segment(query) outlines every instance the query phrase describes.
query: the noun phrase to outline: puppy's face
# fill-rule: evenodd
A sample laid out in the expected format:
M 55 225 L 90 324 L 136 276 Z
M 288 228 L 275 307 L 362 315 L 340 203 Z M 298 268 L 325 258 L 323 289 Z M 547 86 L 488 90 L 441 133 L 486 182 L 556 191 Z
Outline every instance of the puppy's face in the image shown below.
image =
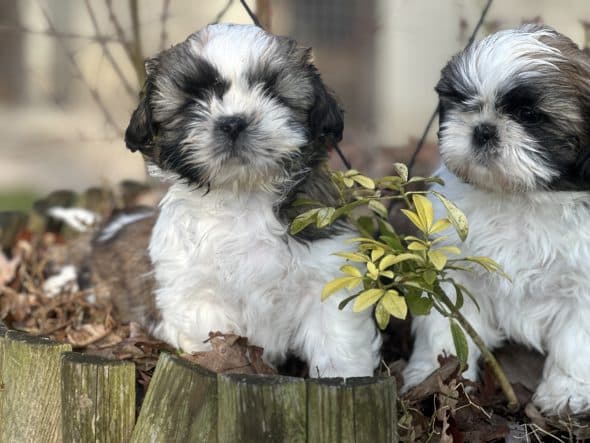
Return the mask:
M 550 28 L 526 25 L 515 30 L 502 31 L 472 45 L 452 59 L 442 71 L 442 77 L 436 88 L 440 98 L 440 126 L 439 137 L 441 156 L 451 171 L 466 181 L 482 188 L 498 191 L 524 192 L 538 190 L 570 190 L 589 189 L 590 182 L 590 58 L 569 39 Z
M 272 35 L 254 26 L 244 25 L 211 25 L 146 62 L 147 78 L 141 102 L 133 114 L 125 138 L 128 148 L 142 152 L 150 162 L 196 186 L 219 187 L 236 184 L 246 187 L 271 187 L 297 178 L 326 155 L 325 139 L 340 140 L 342 135 L 342 113 L 334 99 L 324 86 L 312 62 L 310 50 L 299 48 L 293 40 Z

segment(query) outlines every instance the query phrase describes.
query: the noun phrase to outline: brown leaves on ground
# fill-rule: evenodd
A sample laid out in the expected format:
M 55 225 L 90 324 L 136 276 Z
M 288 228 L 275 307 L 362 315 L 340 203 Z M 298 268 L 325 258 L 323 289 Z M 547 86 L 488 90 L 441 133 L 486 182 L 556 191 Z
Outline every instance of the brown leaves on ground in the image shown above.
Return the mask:
M 208 341 L 211 346 L 211 351 L 199 352 L 188 354 L 182 354 L 181 357 L 217 373 L 265 374 L 277 374 L 276 370 L 265 363 L 262 358 L 263 349 L 257 346 L 249 345 L 247 338 L 232 334 L 223 334 L 220 332 L 210 332 Z

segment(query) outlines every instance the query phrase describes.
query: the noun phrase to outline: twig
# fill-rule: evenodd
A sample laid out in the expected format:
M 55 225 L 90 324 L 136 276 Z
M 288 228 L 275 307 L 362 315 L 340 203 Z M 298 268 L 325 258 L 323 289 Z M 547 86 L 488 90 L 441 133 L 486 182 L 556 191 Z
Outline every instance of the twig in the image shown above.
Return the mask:
M 500 386 L 508 402 L 508 408 L 513 411 L 519 409 L 519 402 L 509 381 L 502 368 L 481 337 L 459 310 L 455 306 L 444 292 L 440 290 L 439 298 L 450 311 L 450 317 L 456 320 L 470 337 L 480 351 L 485 362 L 488 364 Z
M 112 0 L 104 0 L 108 13 L 109 19 L 113 25 L 115 31 L 127 54 L 130 60 L 133 62 L 133 52 L 131 43 L 127 37 L 116 15 L 112 4 Z
M 32 29 L 21 24 L 13 25 L 0 24 L 0 32 L 19 32 L 36 35 L 44 35 L 50 37 L 57 37 L 67 39 L 73 39 L 88 40 L 94 42 L 103 43 L 114 42 L 119 43 L 119 39 L 113 36 L 97 35 L 85 35 L 76 33 L 52 31 L 48 29 L 40 30 Z
M 228 0 L 226 4 L 223 8 L 216 16 L 212 24 L 216 24 L 220 22 L 227 12 L 232 5 L 234 1 L 235 0 Z
M 408 163 L 408 169 L 410 172 L 413 167 L 417 157 L 423 146 L 427 135 L 439 111 L 439 106 L 438 103 L 430 118 L 423 133 L 423 135 L 419 141 L 412 156 L 412 157 Z M 465 47 L 466 48 L 470 46 L 474 41 L 477 34 L 482 25 L 493 2 L 493 0 L 488 0 L 485 6 L 482 11 L 479 19 Z
M 432 113 L 411 157 L 407 164 L 408 169 L 410 176 L 418 156 L 422 149 L 429 132 L 439 112 L 439 105 L 438 103 Z M 466 48 L 472 44 L 487 15 L 490 8 L 494 0 L 488 0 L 482 11 L 479 19 L 465 47 Z M 389 205 L 388 209 L 388 213 L 390 213 L 396 205 L 394 200 L 392 200 Z
M 133 55 L 132 60 L 138 79 L 140 85 L 143 85 L 145 80 L 144 59 L 142 47 L 139 16 L 138 0 L 129 0 L 129 7 L 132 25 L 133 37 L 132 43 L 133 49 Z
M 170 0 L 163 0 L 162 8 L 162 12 L 160 18 L 161 25 L 160 42 L 159 46 L 160 50 L 166 49 L 165 48 L 168 37 L 167 28 L 167 21 L 169 17 L 169 12 Z
M 91 86 L 87 79 L 85 78 L 81 69 L 72 53 L 65 43 L 63 38 L 56 36 L 56 38 L 69 60 L 71 65 L 75 72 L 75 74 L 88 90 L 92 98 L 103 114 L 108 124 L 118 132 L 123 133 L 108 109 L 97 90 Z M 57 35 L 57 31 L 47 11 L 39 0 L 38 5 L 42 12 L 47 23 L 49 31 Z
M 126 91 L 131 97 L 135 97 L 137 94 L 137 90 L 133 88 L 126 78 L 121 69 L 119 65 L 113 56 L 107 44 L 103 40 L 100 44 L 103 51 L 104 56 L 109 62 L 115 73 L 121 82 Z M 97 36 L 101 37 L 101 33 L 96 16 L 92 7 L 90 0 L 85 0 L 86 9 L 91 20 L 92 24 Z
M 240 2 L 255 25 L 261 28 L 263 28 L 255 13 L 252 11 L 246 2 L 246 0 L 240 0 Z

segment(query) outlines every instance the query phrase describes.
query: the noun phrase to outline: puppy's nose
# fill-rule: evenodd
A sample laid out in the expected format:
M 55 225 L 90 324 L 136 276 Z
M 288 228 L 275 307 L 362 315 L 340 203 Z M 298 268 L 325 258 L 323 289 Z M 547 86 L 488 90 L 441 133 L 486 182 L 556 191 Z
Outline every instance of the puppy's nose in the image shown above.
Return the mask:
M 473 141 L 476 146 L 481 147 L 494 140 L 497 136 L 497 130 L 495 126 L 491 124 L 486 123 L 482 123 L 475 127 L 473 131 Z
M 237 116 L 232 116 L 222 117 L 217 120 L 217 129 L 224 133 L 228 135 L 231 140 L 236 140 L 240 133 L 248 126 L 248 122 L 246 120 L 243 116 L 235 115 Z

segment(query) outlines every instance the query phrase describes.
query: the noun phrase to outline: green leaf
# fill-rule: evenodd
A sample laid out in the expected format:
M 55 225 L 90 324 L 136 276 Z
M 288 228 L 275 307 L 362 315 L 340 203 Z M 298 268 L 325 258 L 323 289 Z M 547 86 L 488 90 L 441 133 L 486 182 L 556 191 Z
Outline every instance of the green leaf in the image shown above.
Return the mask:
M 379 215 L 384 218 L 387 218 L 388 214 L 387 208 L 380 202 L 376 200 L 371 200 L 368 205 L 369 208 Z
M 347 297 L 341 301 L 338 305 L 338 309 L 340 310 L 344 309 L 349 302 L 356 298 L 358 294 L 354 294 L 354 295 Z
M 342 272 L 350 276 L 355 277 L 362 277 L 362 275 L 360 271 L 356 267 L 349 265 L 345 265 L 340 268 Z
M 464 260 L 476 263 L 482 267 L 489 272 L 493 272 L 497 273 L 501 275 L 508 280 L 511 281 L 511 278 L 505 273 L 500 265 L 489 257 L 481 256 L 469 256 L 464 258 Z
M 375 189 L 375 183 L 371 178 L 358 174 L 360 175 L 355 175 L 351 177 L 352 179 L 364 188 L 367 189 Z
M 393 271 L 387 270 L 389 271 L 382 271 L 380 272 L 380 276 L 381 276 L 392 279 L 394 278 L 394 274 Z
M 393 169 L 395 173 L 399 175 L 399 177 L 405 182 L 409 181 L 408 180 L 408 169 L 406 165 L 402 163 L 394 163 L 393 165 Z
M 321 296 L 321 300 L 323 301 L 331 295 L 336 292 L 345 288 L 351 289 L 358 285 L 362 282 L 362 277 L 354 277 L 348 276 L 344 277 L 337 278 L 327 283 L 323 288 Z
M 457 356 L 459 360 L 463 365 L 467 364 L 468 354 L 468 343 L 463 330 L 455 320 L 450 319 L 450 324 L 452 336 Z
M 425 233 L 429 232 L 434 220 L 434 210 L 432 204 L 429 199 L 419 194 L 414 194 L 412 200 L 416 210 L 416 212 L 422 224 L 425 228 Z
M 356 223 L 357 227 L 361 234 L 368 236 L 373 236 L 375 231 L 374 218 L 367 216 L 362 216 L 357 219 Z
M 424 245 L 423 242 L 419 242 L 415 241 L 408 244 L 407 249 L 413 251 L 423 251 L 428 250 L 428 246 Z
M 334 255 L 342 257 L 354 262 L 367 262 L 369 261 L 369 257 L 365 255 L 360 253 L 348 252 L 340 252 L 332 254 Z
M 368 262 L 366 266 L 367 268 L 367 273 L 372 280 L 377 280 L 379 273 L 377 268 L 375 264 L 371 262 Z
M 322 206 L 322 203 L 316 200 L 311 199 L 307 198 L 299 198 L 294 201 L 291 205 L 296 207 L 299 206 L 312 206 L 310 205 L 317 206 Z
M 391 235 L 391 234 L 395 235 L 395 230 L 391 224 L 387 221 L 383 219 L 377 219 L 379 226 L 380 234 L 383 235 Z
M 436 273 L 434 270 L 430 269 L 429 269 L 425 271 L 424 270 L 423 275 L 424 280 L 427 284 L 432 285 L 436 280 Z
M 466 217 L 462 211 L 453 203 L 441 194 L 432 190 L 432 194 L 439 199 L 444 206 L 447 212 L 449 221 L 451 222 L 461 240 L 463 241 L 467 238 L 468 232 L 468 222 Z
M 437 220 L 431 227 L 429 231 L 430 235 L 443 231 L 449 228 L 451 225 L 450 221 L 448 219 L 444 218 L 444 219 Z
M 379 237 L 380 240 L 389 246 L 393 249 L 397 251 L 401 251 L 403 248 L 402 244 L 399 238 L 391 236 L 384 235 Z
M 381 330 L 385 330 L 389 322 L 390 316 L 390 315 L 386 310 L 383 305 L 382 301 L 381 301 L 377 304 L 375 312 L 375 316 L 378 326 Z
M 436 270 L 441 271 L 444 267 L 446 264 L 448 259 L 446 255 L 438 250 L 433 250 L 435 251 L 428 251 L 428 256 L 430 260 L 430 261 L 434 266 Z
M 425 262 L 423 258 L 416 254 L 408 253 L 403 253 L 398 255 L 387 255 L 380 260 L 379 266 L 379 270 L 384 270 L 394 265 L 404 261 L 411 260 L 416 261 L 421 263 Z
M 321 208 L 315 208 L 304 212 L 296 217 L 291 224 L 290 229 L 290 234 L 294 235 L 306 228 L 309 225 L 316 221 L 317 214 Z
M 344 174 L 345 177 L 351 177 L 357 175 L 361 174 L 360 173 L 358 170 L 354 169 L 347 170 Z
M 395 290 L 388 290 L 383 297 L 381 301 L 384 307 L 390 315 L 399 319 L 404 319 L 407 317 L 407 313 L 408 309 L 405 298 L 399 294 L 399 292 Z
M 437 249 L 439 251 L 451 254 L 457 255 L 461 254 L 461 250 L 458 247 L 454 246 L 444 246 Z
M 401 211 L 418 229 L 425 234 L 427 234 L 428 229 L 422 223 L 422 222 L 419 217 L 416 213 L 410 210 L 405 209 L 401 209 Z
M 432 300 L 427 297 L 422 297 L 421 294 L 417 294 L 413 292 L 409 292 L 406 296 L 406 302 L 410 311 L 413 316 L 420 315 L 427 315 L 430 313 L 432 306 Z
M 352 179 L 345 177 L 341 179 L 343 183 L 347 188 L 351 188 L 354 184 L 354 181 Z
M 362 292 L 357 296 L 354 302 L 352 310 L 355 312 L 360 312 L 368 308 L 376 303 L 384 294 L 385 290 L 381 289 L 373 288 L 375 289 L 369 289 Z
M 453 282 L 453 285 L 455 289 L 455 310 L 459 310 L 463 307 L 464 303 L 464 299 L 462 291 L 462 286 Z
M 381 248 L 375 248 L 371 253 L 371 261 L 375 262 L 384 255 L 385 251 Z
M 316 220 L 316 226 L 319 228 L 323 228 L 329 225 L 332 221 L 332 217 L 335 212 L 335 208 L 331 207 L 325 207 L 320 209 L 317 213 Z

